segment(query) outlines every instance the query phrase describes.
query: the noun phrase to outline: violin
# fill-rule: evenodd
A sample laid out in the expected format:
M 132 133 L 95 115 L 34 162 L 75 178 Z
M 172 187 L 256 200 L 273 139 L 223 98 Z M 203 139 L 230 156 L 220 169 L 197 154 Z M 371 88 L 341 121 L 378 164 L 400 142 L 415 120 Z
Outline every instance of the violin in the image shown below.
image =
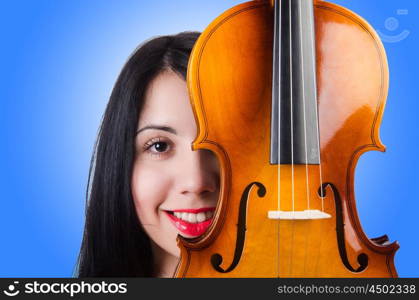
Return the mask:
M 192 52 L 188 68 L 187 83 L 199 133 L 192 145 L 194 150 L 203 149 L 213 151 L 220 163 L 220 195 L 213 222 L 205 234 L 193 240 L 178 237 L 181 256 L 175 277 L 398 277 L 393 260 L 399 246 L 397 242 L 390 243 L 388 237 L 368 238 L 362 228 L 357 214 L 354 190 L 354 173 L 358 159 L 364 152 L 372 150 L 385 151 L 378 134 L 388 91 L 389 75 L 385 50 L 376 32 L 365 20 L 346 8 L 320 0 L 260 0 L 243 3 L 229 9 L 214 20 L 201 35 Z

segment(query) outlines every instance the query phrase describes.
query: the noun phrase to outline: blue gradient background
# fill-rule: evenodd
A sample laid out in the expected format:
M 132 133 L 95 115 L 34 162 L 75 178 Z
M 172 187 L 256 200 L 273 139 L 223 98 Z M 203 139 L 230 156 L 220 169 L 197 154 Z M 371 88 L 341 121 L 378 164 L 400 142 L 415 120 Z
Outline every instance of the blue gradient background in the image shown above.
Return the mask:
M 99 124 L 112 88 L 119 72 L 130 53 L 144 40 L 156 35 L 174 33 L 186 30 L 203 30 L 208 23 L 226 9 L 241 2 L 237 0 L 187 1 L 2 1 L 0 16 L 1 45 L 0 52 L 1 81 L 0 98 L 0 228 L 1 232 L 0 277 L 68 277 L 72 275 L 81 242 L 84 219 L 85 192 L 90 158 Z M 356 189 L 358 210 L 363 227 L 368 236 L 374 237 L 387 233 L 391 240 L 398 240 L 402 247 L 396 254 L 396 266 L 401 277 L 418 277 L 419 271 L 417 227 L 419 218 L 418 191 L 419 179 L 418 172 L 418 77 L 418 20 L 419 0 L 332 0 L 361 15 L 376 28 L 387 34 L 395 35 L 406 29 L 411 33 L 406 39 L 397 43 L 385 43 L 391 74 L 390 91 L 381 129 L 381 138 L 387 149 L 387 153 L 369 152 L 360 158 L 356 175 Z M 398 18 L 401 27 L 391 32 L 385 28 L 384 21 L 390 17 Z M 397 9 L 408 9 L 408 15 L 398 16 Z

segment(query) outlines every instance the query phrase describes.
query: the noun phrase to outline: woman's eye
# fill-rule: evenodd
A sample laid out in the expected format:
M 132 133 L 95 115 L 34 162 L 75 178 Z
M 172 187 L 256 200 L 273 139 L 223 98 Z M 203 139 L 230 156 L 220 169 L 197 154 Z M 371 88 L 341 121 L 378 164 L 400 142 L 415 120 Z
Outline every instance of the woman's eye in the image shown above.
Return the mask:
M 164 142 L 157 142 L 153 144 L 151 148 L 155 150 L 157 152 L 165 152 L 167 150 L 168 146 L 168 144 Z
M 144 152 L 156 157 L 157 158 L 163 158 L 160 156 L 164 155 L 168 155 L 172 148 L 170 141 L 165 141 L 161 138 L 154 138 L 150 140 L 144 145 Z

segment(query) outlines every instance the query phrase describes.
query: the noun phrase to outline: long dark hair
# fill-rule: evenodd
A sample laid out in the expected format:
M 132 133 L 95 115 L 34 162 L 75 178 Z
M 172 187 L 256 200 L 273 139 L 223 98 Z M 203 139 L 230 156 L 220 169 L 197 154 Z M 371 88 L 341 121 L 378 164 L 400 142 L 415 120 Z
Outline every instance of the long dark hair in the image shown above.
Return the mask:
M 148 41 L 134 51 L 123 68 L 114 87 L 102 121 L 91 161 L 86 198 L 86 218 L 83 239 L 75 273 L 79 277 L 129 277 L 134 276 L 147 277 L 153 275 L 153 258 L 149 238 L 141 226 L 136 213 L 131 191 L 131 178 L 134 159 L 135 135 L 137 128 L 139 114 L 142 108 L 145 91 L 150 82 L 162 71 L 169 69 L 186 78 L 187 65 L 190 53 L 199 33 L 195 32 L 184 32 L 176 35 L 158 37 Z

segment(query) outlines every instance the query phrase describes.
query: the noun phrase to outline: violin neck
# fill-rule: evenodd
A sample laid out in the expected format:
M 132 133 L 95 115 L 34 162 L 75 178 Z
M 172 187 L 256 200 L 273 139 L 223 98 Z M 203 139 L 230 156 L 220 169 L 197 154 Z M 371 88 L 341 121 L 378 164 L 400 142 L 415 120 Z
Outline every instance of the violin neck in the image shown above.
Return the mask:
M 315 29 L 313 0 L 275 0 L 274 11 L 274 27 L 272 102 L 271 127 L 271 143 L 270 164 L 320 164 L 320 158 L 316 80 Z

